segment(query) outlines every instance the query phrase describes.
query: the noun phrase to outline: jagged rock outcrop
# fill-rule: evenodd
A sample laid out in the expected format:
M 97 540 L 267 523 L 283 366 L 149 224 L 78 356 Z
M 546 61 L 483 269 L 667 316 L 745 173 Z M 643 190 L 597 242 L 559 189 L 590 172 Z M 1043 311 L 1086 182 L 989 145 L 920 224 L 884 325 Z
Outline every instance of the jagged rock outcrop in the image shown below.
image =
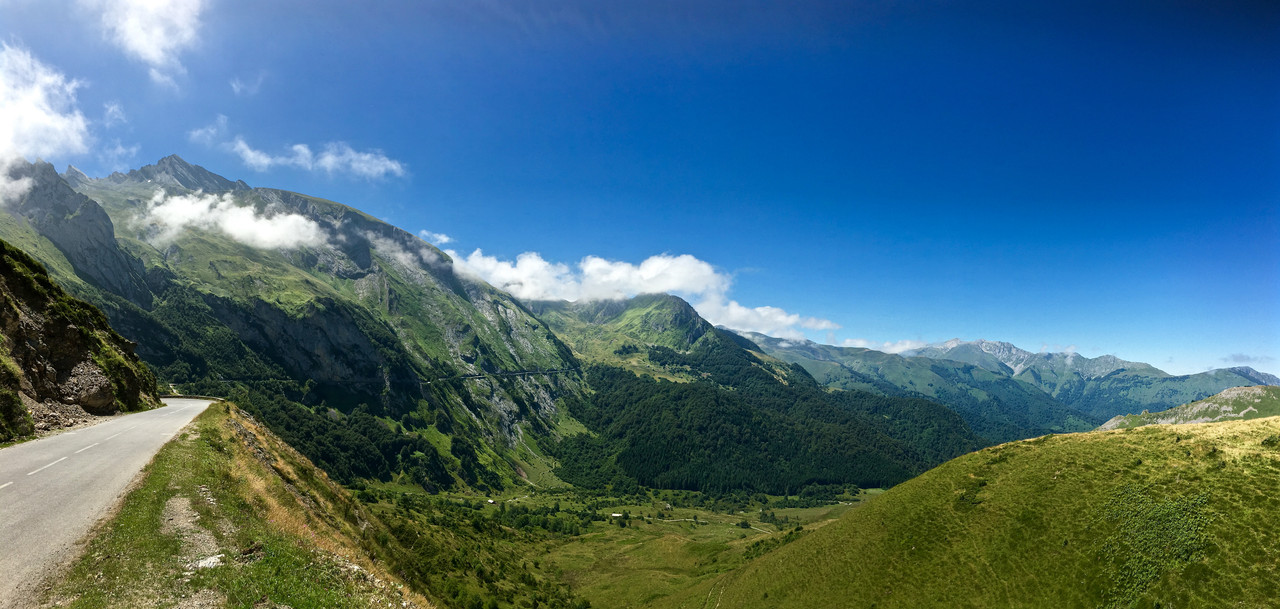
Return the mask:
M 133 345 L 111 329 L 101 311 L 66 294 L 33 258 L 0 240 L 0 370 L 0 441 L 83 420 L 88 415 L 106 415 L 122 410 L 142 410 L 157 405 L 155 375 L 133 354 Z

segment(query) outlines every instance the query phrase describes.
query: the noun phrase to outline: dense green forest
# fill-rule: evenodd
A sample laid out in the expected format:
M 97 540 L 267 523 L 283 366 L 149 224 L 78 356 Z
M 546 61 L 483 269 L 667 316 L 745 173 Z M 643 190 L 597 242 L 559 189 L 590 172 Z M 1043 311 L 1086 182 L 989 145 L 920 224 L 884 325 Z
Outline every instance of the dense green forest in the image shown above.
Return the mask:
M 597 365 L 588 368 L 586 378 L 594 393 L 589 399 L 569 403 L 570 413 L 596 433 L 565 439 L 556 449 L 561 465 L 557 473 L 568 482 L 595 488 L 613 484 L 616 492 L 635 484 L 661 488 L 719 491 L 740 489 L 786 495 L 810 484 L 852 484 L 863 487 L 890 486 L 953 456 L 978 448 L 980 442 L 955 414 L 932 402 L 822 389 L 799 365 L 776 369 L 766 366 L 742 346 L 743 339 L 717 329 L 687 354 L 659 346 L 649 347 L 649 360 L 666 368 L 694 370 L 701 379 L 686 384 L 640 376 L 620 368 Z

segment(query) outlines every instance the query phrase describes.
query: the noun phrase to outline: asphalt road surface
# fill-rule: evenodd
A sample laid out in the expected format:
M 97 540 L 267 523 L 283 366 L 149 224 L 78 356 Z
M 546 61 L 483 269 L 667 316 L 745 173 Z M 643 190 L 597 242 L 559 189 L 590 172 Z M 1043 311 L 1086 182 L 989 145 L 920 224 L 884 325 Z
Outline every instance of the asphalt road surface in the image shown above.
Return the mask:
M 0 609 L 27 604 L 46 575 L 75 556 L 76 545 L 112 507 L 143 468 L 166 442 L 213 402 L 208 400 L 188 399 L 164 399 L 165 407 L 145 412 L 111 418 L 99 424 L 0 449 Z

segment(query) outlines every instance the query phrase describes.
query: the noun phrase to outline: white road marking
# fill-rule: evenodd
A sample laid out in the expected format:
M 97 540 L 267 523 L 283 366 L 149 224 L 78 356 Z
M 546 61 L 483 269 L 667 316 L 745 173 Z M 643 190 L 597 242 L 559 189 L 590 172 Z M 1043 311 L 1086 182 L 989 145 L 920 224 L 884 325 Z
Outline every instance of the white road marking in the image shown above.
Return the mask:
M 78 454 L 82 452 L 100 444 L 101 443 L 94 443 L 79 450 L 72 454 Z
M 2 489 L 14 483 L 12 481 L 1 485 L 0 484 L 0 489 Z
M 106 441 L 114 438 L 120 435 L 124 432 L 120 432 L 106 438 L 102 441 Z
M 60 462 L 68 458 L 67 457 L 63 457 L 59 459 L 25 475 L 29 476 L 39 472 Z

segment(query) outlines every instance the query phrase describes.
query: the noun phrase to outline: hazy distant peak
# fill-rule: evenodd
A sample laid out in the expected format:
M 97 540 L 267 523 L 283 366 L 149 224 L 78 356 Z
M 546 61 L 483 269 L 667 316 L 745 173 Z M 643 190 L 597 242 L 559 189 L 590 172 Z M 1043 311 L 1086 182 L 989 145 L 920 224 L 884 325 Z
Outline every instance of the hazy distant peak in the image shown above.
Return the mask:
M 1268 385 L 1275 386 L 1280 385 L 1280 377 L 1275 375 L 1259 371 L 1248 366 L 1239 366 L 1226 369 L 1231 372 L 1254 381 L 1261 385 Z

